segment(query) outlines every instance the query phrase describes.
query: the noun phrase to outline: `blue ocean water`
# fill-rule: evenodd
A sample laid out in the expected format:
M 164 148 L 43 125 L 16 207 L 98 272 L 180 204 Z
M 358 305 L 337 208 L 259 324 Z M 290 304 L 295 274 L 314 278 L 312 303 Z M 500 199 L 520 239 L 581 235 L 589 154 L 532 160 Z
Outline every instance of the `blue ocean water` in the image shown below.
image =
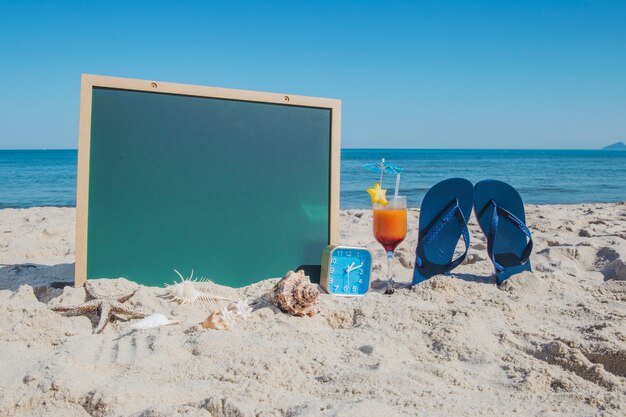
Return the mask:
M 15 208 L 39 206 L 75 206 L 77 154 L 77 150 L 0 150 L 0 208 L 11 207 Z
M 530 150 L 457 150 L 343 149 L 342 153 L 341 170 L 341 208 L 361 208 L 370 207 L 369 196 L 364 190 L 378 180 L 378 176 L 364 168 L 365 164 L 385 158 L 390 163 L 404 168 L 401 177 L 401 194 L 407 196 L 409 207 L 419 207 L 423 196 L 430 186 L 443 179 L 454 177 L 464 177 L 473 182 L 488 178 L 506 181 L 518 189 L 525 202 L 539 204 L 598 202 L 614 202 L 626 200 L 626 152 L 612 151 Z M 42 206 L 75 206 L 77 150 L 30 150 L 26 151 L 0 150 L 0 208 Z M 383 186 L 392 192 L 396 177 L 389 175 L 383 179 Z
M 371 187 L 379 176 L 362 168 L 365 164 L 385 158 L 387 162 L 405 169 L 401 174 L 400 195 L 407 195 L 407 204 L 411 207 L 419 207 L 426 191 L 437 182 L 447 178 L 462 177 L 475 183 L 483 179 L 495 179 L 507 182 L 517 189 L 526 203 L 543 204 L 596 202 L 614 202 L 626 200 L 626 152 L 620 151 L 582 150 L 432 150 L 346 149 L 342 152 L 341 175 L 341 208 L 361 208 L 370 206 L 370 199 L 364 188 Z M 393 194 L 395 175 L 388 175 L 383 178 L 383 188 L 389 188 L 388 194 Z

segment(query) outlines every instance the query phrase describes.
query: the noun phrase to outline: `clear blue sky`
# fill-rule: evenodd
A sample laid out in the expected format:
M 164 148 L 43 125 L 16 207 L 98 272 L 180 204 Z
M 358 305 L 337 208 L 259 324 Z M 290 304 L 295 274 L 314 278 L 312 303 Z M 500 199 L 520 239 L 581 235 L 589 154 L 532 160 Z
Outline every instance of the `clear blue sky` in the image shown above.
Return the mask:
M 35 2 L 3 0 L 0 5 L 0 148 L 76 148 L 80 73 L 86 73 L 336 98 L 343 99 L 343 147 L 492 148 L 595 148 L 626 138 L 626 1 L 479 1 L 387 2 L 293 1 L 103 2 Z

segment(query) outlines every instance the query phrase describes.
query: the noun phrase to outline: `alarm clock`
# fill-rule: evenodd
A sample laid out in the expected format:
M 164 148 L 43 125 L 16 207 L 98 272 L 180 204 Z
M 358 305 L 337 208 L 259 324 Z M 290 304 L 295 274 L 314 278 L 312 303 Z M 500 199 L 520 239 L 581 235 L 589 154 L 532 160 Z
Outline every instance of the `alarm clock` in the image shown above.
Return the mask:
M 372 259 L 371 252 L 366 248 L 342 246 L 329 245 L 323 250 L 320 281 L 320 285 L 330 294 L 341 296 L 363 296 L 368 292 L 370 285 L 370 280 Z

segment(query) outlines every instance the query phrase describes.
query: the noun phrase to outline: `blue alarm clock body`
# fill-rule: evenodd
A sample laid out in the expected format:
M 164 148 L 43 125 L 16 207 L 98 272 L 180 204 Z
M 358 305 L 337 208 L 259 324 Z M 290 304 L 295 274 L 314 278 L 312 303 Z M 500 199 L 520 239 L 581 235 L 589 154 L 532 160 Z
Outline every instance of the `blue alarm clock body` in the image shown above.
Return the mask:
M 330 260 L 328 286 L 331 293 L 337 295 L 353 296 L 366 294 L 369 289 L 371 265 L 371 255 L 369 251 L 365 249 L 351 248 L 336 248 L 331 254 Z

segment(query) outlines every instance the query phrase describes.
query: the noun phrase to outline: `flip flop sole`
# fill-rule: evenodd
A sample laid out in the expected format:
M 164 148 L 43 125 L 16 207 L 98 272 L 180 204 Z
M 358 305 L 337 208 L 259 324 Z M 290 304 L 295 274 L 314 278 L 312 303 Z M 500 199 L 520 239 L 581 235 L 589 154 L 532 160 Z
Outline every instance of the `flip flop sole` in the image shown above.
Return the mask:
M 510 212 L 526 225 L 525 208 L 521 197 L 515 188 L 505 182 L 494 180 L 482 180 L 474 186 L 474 208 L 478 222 L 484 234 L 488 236 L 493 209 L 489 204 L 492 200 L 496 205 Z M 502 220 L 498 224 L 493 252 L 497 261 L 510 259 L 521 256 L 527 244 L 527 238 L 521 231 L 508 221 Z M 529 260 L 523 264 L 506 267 L 504 271 L 497 273 L 497 280 L 499 284 L 512 275 L 525 271 L 531 271 L 531 264 Z
M 439 182 L 428 191 L 422 201 L 419 222 L 419 241 L 440 215 L 442 211 L 458 198 L 458 206 L 467 222 L 473 209 L 474 195 L 474 189 L 471 182 L 462 178 L 453 178 Z M 449 221 L 443 227 L 434 240 L 424 249 L 424 257 L 430 262 L 441 265 L 447 264 L 452 261 L 457 244 L 462 235 L 462 230 L 457 221 Z M 441 272 L 432 268 L 425 267 L 421 268 L 416 265 L 414 270 L 413 285 L 421 282 Z

